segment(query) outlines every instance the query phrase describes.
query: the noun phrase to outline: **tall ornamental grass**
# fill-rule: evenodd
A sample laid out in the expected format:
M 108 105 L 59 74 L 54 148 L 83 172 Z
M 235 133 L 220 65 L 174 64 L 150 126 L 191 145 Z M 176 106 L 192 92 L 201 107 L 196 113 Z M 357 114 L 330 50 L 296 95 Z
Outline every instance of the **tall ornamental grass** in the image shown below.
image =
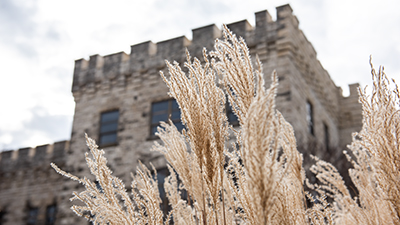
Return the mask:
M 74 192 L 71 200 L 79 200 L 85 204 L 72 206 L 72 210 L 79 216 L 83 216 L 97 224 L 188 224 L 199 225 L 252 224 L 400 224 L 400 135 L 399 90 L 397 86 L 392 90 L 382 67 L 377 72 L 372 68 L 373 88 L 369 96 L 364 89 L 359 91 L 363 112 L 363 126 L 361 132 L 353 134 L 353 141 L 349 148 L 351 154 L 345 153 L 354 167 L 348 171 L 359 195 L 352 197 L 337 169 L 332 165 L 317 158 L 311 169 L 319 184 L 307 184 L 313 191 L 313 195 L 304 191 L 305 173 L 302 166 L 303 158 L 297 149 L 293 128 L 274 106 L 278 83 L 276 72 L 271 75 L 272 82 L 269 88 L 265 88 L 261 62 L 257 59 L 254 66 L 243 38 L 238 39 L 225 27 L 223 40 L 216 40 L 214 51 L 209 52 L 203 51 L 203 62 L 187 53 L 187 61 L 184 65 L 185 70 L 176 62 L 166 62 L 169 74 L 160 73 L 169 90 L 169 95 L 176 99 L 181 111 L 181 118 L 185 128 L 181 132 L 171 123 L 162 123 L 157 133 L 161 141 L 154 144 L 152 150 L 163 153 L 168 162 L 169 175 L 165 180 L 164 186 L 171 210 L 166 217 L 160 207 L 161 203 L 157 181 L 149 169 L 140 163 L 131 185 L 132 193 L 127 193 L 126 188 L 120 179 L 112 175 L 104 155 L 92 139 L 86 137 L 90 152 L 85 155 L 89 169 L 96 178 L 97 183 L 85 177 L 80 178 L 63 171 L 53 164 L 53 168 L 61 174 L 81 183 L 86 189 L 80 193 Z M 226 101 L 228 101 L 239 121 L 240 128 L 230 127 L 225 113 Z M 307 207 L 307 198 L 314 203 Z M 228 139 L 235 134 L 234 143 Z M 327 198 L 333 199 L 328 203 Z

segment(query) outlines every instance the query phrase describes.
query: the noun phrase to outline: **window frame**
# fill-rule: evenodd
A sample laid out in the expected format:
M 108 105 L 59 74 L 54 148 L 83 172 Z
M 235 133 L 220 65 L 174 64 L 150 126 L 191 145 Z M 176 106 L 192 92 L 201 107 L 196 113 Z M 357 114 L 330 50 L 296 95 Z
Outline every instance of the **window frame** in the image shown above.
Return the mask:
M 29 225 L 34 225 L 38 224 L 39 208 L 40 207 L 28 207 L 26 220 L 26 224 Z
M 49 225 L 54 225 L 57 217 L 57 205 L 55 204 L 51 204 L 46 207 L 46 223 L 44 224 Z M 52 212 L 48 209 L 50 209 L 52 208 L 55 210 Z
M 106 147 L 118 145 L 118 132 L 120 116 L 120 112 L 119 109 L 112 109 L 110 110 L 104 111 L 100 113 L 99 123 L 98 138 L 98 145 L 101 147 Z M 116 120 L 107 121 L 106 123 L 102 122 L 103 115 L 105 115 L 109 113 L 113 113 L 114 112 L 118 112 L 118 116 Z M 102 136 L 106 135 L 110 135 L 111 134 L 115 134 L 116 137 L 114 142 L 110 142 L 102 143 Z M 103 132 L 101 130 L 104 124 L 105 125 L 115 124 L 115 122 L 117 126 L 115 130 Z
M 178 123 L 182 124 L 181 115 L 180 109 L 178 104 L 174 98 L 168 98 L 170 99 L 165 99 L 151 102 L 150 112 L 149 125 L 150 123 L 149 130 L 149 139 L 156 139 L 159 137 L 155 135 L 155 131 L 153 134 L 153 128 L 156 128 L 160 126 L 160 122 L 168 122 L 168 120 L 171 120 L 174 124 Z M 163 102 L 167 102 L 169 108 L 161 110 L 155 112 L 157 112 L 166 111 L 168 117 L 167 120 L 162 120 L 153 123 L 153 118 L 155 115 L 161 115 L 165 113 L 157 113 L 153 112 L 154 104 L 161 103 Z M 175 119 L 170 119 L 172 118 L 172 113 L 176 111 L 179 111 L 179 118 Z M 173 106 L 174 100 L 178 106 L 178 110 L 174 110 Z M 178 130 L 182 130 L 180 129 L 178 128 Z M 183 129 L 183 124 L 182 127 Z

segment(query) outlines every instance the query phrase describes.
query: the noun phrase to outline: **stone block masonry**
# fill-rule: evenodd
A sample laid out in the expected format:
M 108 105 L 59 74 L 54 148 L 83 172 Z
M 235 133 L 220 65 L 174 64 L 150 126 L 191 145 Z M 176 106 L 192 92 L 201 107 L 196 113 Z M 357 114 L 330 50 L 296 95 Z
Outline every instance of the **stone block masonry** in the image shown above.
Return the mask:
M 26 224 L 30 214 L 34 213 L 36 224 L 46 224 L 46 212 L 48 208 L 55 206 L 58 210 L 59 214 L 56 216 L 63 217 L 62 211 L 68 210 L 68 201 L 71 193 L 67 194 L 64 188 L 68 179 L 60 177 L 60 175 L 55 173 L 49 164 L 53 162 L 62 167 L 66 167 L 67 153 L 67 149 L 69 149 L 69 141 L 63 141 L 48 145 L 37 146 L 36 148 L 25 148 L 14 151 L 8 151 L 0 153 L 0 208 L 1 212 L 0 220 L 1 224 Z M 63 201 L 67 204 L 61 204 Z
M 166 165 L 165 159 L 159 154 L 150 151 L 154 141 L 158 141 L 151 132 L 152 116 L 152 104 L 159 102 L 169 100 L 168 89 L 159 75 L 160 70 L 166 73 L 165 59 L 183 64 L 186 59 L 185 50 L 189 50 L 192 56 L 202 58 L 203 46 L 212 51 L 215 38 L 222 38 L 222 31 L 214 24 L 193 29 L 192 41 L 183 36 L 155 43 L 149 41 L 132 45 L 130 53 L 120 52 L 104 56 L 94 55 L 86 59 L 75 60 L 72 91 L 76 105 L 70 142 L 57 143 L 50 145 L 4 152 L 0 154 L 0 209 L 5 212 L 0 218 L 3 224 L 24 224 L 31 209 L 38 208 L 37 221 L 45 219 L 46 206 L 57 205 L 56 224 L 88 224 L 85 220 L 76 216 L 69 208 L 71 204 L 67 201 L 73 190 L 82 190 L 78 184 L 60 176 L 50 169 L 49 164 L 51 160 L 65 170 L 79 176 L 90 176 L 83 155 L 87 150 L 84 137 L 85 133 L 96 140 L 107 135 L 116 135 L 111 144 L 100 146 L 105 150 L 108 162 L 115 175 L 123 179 L 127 185 L 131 182 L 130 173 L 134 172 L 139 160 L 147 164 L 151 163 L 158 169 L 162 170 Z M 340 158 L 341 152 L 351 140 L 350 133 L 361 130 L 361 106 L 358 102 L 357 84 L 350 85 L 350 96 L 344 97 L 318 59 L 316 51 L 299 28 L 299 22 L 289 5 L 276 7 L 277 18 L 275 22 L 267 10 L 254 13 L 256 24 L 252 26 L 246 19 L 226 25 L 238 36 L 243 37 L 248 45 L 253 60 L 258 56 L 263 65 L 265 80 L 269 82 L 272 71 L 276 70 L 279 77 L 277 108 L 293 126 L 299 147 L 306 157 L 311 153 L 332 162 Z M 104 120 L 103 115 L 107 112 L 116 112 L 117 118 L 112 133 L 104 132 L 102 128 Z M 305 167 L 309 167 L 310 161 L 305 160 Z

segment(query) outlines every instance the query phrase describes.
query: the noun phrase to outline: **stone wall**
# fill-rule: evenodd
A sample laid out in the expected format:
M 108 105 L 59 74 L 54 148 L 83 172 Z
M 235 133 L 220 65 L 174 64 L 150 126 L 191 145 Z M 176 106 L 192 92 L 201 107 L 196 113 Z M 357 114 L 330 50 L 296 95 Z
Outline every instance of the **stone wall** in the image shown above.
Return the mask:
M 201 57 L 203 46 L 209 50 L 213 48 L 214 39 L 223 37 L 221 31 L 215 24 L 193 29 L 193 37 L 191 41 L 184 36 L 156 43 L 149 41 L 131 46 L 131 54 L 121 52 L 105 56 L 96 55 L 90 56 L 89 60 L 81 59 L 75 61 L 72 90 L 76 105 L 69 148 L 65 147 L 61 161 L 56 163 L 63 169 L 76 175 L 90 177 L 83 155 L 87 150 L 84 137 L 85 133 L 98 141 L 101 113 L 112 110 L 119 110 L 118 131 L 118 144 L 104 148 L 109 164 L 115 175 L 123 179 L 127 185 L 131 182 L 130 173 L 135 171 L 139 159 L 147 165 L 151 162 L 158 170 L 165 167 L 165 160 L 160 154 L 150 151 L 154 141 L 159 141 L 150 134 L 151 106 L 153 102 L 170 99 L 167 88 L 159 74 L 159 70 L 167 73 L 165 59 L 183 64 L 186 58 L 185 49 L 189 50 L 192 56 Z M 276 70 L 279 77 L 279 84 L 277 98 L 277 108 L 293 126 L 299 147 L 306 157 L 311 153 L 320 157 L 328 157 L 328 160 L 335 161 L 340 157 L 342 149 L 351 141 L 350 134 L 361 129 L 361 108 L 355 91 L 357 84 L 350 85 L 350 97 L 343 97 L 340 89 L 335 85 L 327 72 L 316 57 L 316 52 L 299 27 L 299 22 L 288 4 L 277 8 L 277 20 L 273 21 L 267 10 L 255 13 L 255 27 L 246 20 L 236 22 L 227 25 L 232 31 L 246 40 L 253 59 L 258 56 L 263 65 L 265 79 L 269 84 L 272 71 Z M 85 224 L 84 219 L 77 217 L 68 209 L 71 203 L 67 203 L 66 196 L 70 198 L 72 190 L 82 190 L 77 183 L 66 181 L 48 167 L 51 154 L 43 154 L 38 146 L 36 155 L 32 149 L 2 153 L 0 168 L 2 181 L 0 185 L 0 207 L 10 204 L 5 217 L 10 222 L 16 215 L 22 222 L 25 214 L 20 210 L 28 204 L 44 206 L 54 200 L 59 207 L 57 224 Z M 307 118 L 307 101 L 312 107 L 313 134 L 309 130 L 309 122 Z M 19 197 L 12 187 L 18 187 L 25 197 Z M 44 161 L 35 166 L 30 162 Z M 306 168 L 311 163 L 306 160 Z M 52 147 L 46 147 L 48 153 Z M 7 222 L 4 224 L 22 224 Z
M 273 21 L 268 11 L 256 12 L 255 28 L 246 20 L 240 21 L 227 25 L 233 32 L 245 39 L 254 58 L 257 54 L 263 64 L 266 81 L 270 81 L 269 77 L 273 70 L 277 71 L 280 81 L 277 102 L 277 107 L 289 122 L 293 125 L 299 145 L 306 146 L 310 143 L 315 143 L 328 149 L 344 148 L 350 141 L 346 135 L 360 128 L 361 120 L 355 115 L 361 115 L 359 104 L 353 101 L 346 104 L 341 104 L 347 99 L 342 96 L 339 88 L 335 85 L 327 72 L 316 57 L 316 52 L 299 27 L 299 23 L 290 6 L 284 5 L 277 8 L 277 20 Z M 89 60 L 81 59 L 76 61 L 74 76 L 73 89 L 77 107 L 75 115 L 73 133 L 71 141 L 72 145 L 79 142 L 76 138 L 83 137 L 83 131 L 87 130 L 95 139 L 98 134 L 99 115 L 103 111 L 111 109 L 121 109 L 121 116 L 119 137 L 120 142 L 112 154 L 122 151 L 124 154 L 137 155 L 137 152 L 147 152 L 150 144 L 148 140 L 149 130 L 149 111 L 152 102 L 168 98 L 166 88 L 159 75 L 160 70 L 165 71 L 165 59 L 177 61 L 182 64 L 185 60 L 185 47 L 195 56 L 201 57 L 202 48 L 212 49 L 214 38 L 222 38 L 221 30 L 213 24 L 204 27 L 193 29 L 193 39 L 189 40 L 184 36 L 156 43 L 150 41 L 131 46 L 130 56 L 122 52 L 102 57 L 98 55 L 91 56 Z M 313 107 L 314 135 L 309 134 L 306 117 L 306 102 L 311 102 Z M 349 110 L 354 114 L 352 118 L 354 125 L 349 127 L 348 118 L 342 113 Z M 325 132 L 329 132 L 329 145 L 326 147 Z M 314 153 L 321 156 L 325 154 L 322 150 Z M 128 146 L 137 146 L 140 150 L 133 149 Z M 82 146 L 82 142 L 75 147 Z
M 1 219 L 2 224 L 15 225 L 27 224 L 26 223 L 30 209 L 37 209 L 37 224 L 45 224 L 47 207 L 55 205 L 58 213 L 55 219 L 64 217 L 63 212 L 69 210 L 67 205 L 70 194 L 65 195 L 64 184 L 69 179 L 59 176 L 50 166 L 51 161 L 62 167 L 66 165 L 66 151 L 69 147 L 69 141 L 64 141 L 48 145 L 37 146 L 36 148 L 25 148 L 14 151 L 1 152 L 0 157 L 0 209 L 3 214 Z

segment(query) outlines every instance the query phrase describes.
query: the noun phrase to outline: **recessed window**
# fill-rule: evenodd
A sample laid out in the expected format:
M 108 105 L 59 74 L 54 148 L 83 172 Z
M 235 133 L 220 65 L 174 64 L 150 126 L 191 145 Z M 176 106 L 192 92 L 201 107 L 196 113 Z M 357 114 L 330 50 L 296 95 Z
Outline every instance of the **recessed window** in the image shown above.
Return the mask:
M 4 208 L 0 208 L 0 225 L 1 225 L 5 224 L 6 220 L 5 219 L 6 213 L 6 209 Z
M 161 101 L 152 103 L 151 116 L 151 125 L 150 130 L 151 132 L 151 136 L 155 136 L 156 130 L 157 132 L 157 127 L 159 126 L 161 121 L 167 122 L 170 119 L 177 128 L 178 130 L 182 130 L 184 126 L 181 122 L 181 113 L 178 105 L 175 99 L 168 99 L 170 100 Z
M 306 118 L 308 126 L 308 130 L 311 135 L 314 135 L 314 125 L 313 112 L 313 108 L 312 104 L 308 101 L 307 100 L 306 107 Z
M 55 224 L 56 216 L 56 209 L 57 209 L 55 204 L 53 205 L 51 205 L 47 206 L 46 211 L 46 225 L 53 225 Z
M 96 181 L 94 181 L 95 184 L 97 189 L 98 189 L 100 193 L 104 193 L 104 190 L 101 185 L 100 182 Z
M 231 105 L 228 102 L 226 105 L 226 111 L 228 122 L 232 125 L 238 125 L 239 123 L 238 117 L 236 115 L 233 110 Z
M 325 143 L 326 150 L 329 150 L 329 141 L 330 143 L 329 136 L 329 129 L 327 125 L 325 123 L 324 125 L 324 129 L 325 141 L 324 139 Z
M 164 215 L 167 215 L 170 210 L 169 202 L 164 188 L 164 185 L 166 177 L 170 174 L 167 168 L 157 169 L 157 177 L 155 177 L 155 174 L 153 174 L 153 178 L 155 178 L 157 179 L 159 192 L 161 201 L 161 206 L 160 204 L 161 209 L 164 213 Z
M 99 145 L 103 146 L 108 145 L 112 145 L 117 144 L 117 137 L 118 125 L 119 113 L 118 109 L 113 111 L 105 112 L 101 114 L 100 126 Z
M 28 225 L 35 225 L 37 224 L 37 220 L 39 209 L 37 207 L 33 207 L 28 209 L 27 222 Z
M 234 126 L 239 125 L 239 121 L 237 115 L 235 114 L 230 101 L 229 100 L 229 96 L 226 96 L 227 99 L 225 109 L 226 107 L 226 114 L 229 124 L 234 125 Z M 233 90 L 232 88 L 229 88 L 231 93 L 233 97 L 236 97 L 236 95 Z

